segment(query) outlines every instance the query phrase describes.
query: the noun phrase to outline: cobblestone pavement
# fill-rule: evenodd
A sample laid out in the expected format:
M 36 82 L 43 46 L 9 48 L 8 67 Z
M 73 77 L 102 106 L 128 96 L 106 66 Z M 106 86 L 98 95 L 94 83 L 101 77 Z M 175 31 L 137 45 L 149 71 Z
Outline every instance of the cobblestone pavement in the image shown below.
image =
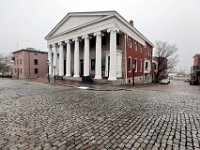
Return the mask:
M 19 80 L 0 79 L 0 149 L 4 150 L 7 149 L 13 150 L 17 149 L 52 150 L 60 149 L 79 150 L 77 149 L 85 150 L 100 149 L 104 150 L 135 149 L 156 149 L 178 149 L 182 150 L 187 149 L 200 149 L 200 95 L 197 91 L 193 93 L 176 90 L 177 86 L 183 84 L 177 81 L 169 85 L 159 85 L 150 90 L 149 87 L 146 89 L 132 89 L 132 91 L 97 91 L 83 90 L 74 88 L 50 85 L 48 84 L 36 83 Z M 166 90 L 157 90 L 162 88 Z M 193 87 L 187 86 L 188 89 Z

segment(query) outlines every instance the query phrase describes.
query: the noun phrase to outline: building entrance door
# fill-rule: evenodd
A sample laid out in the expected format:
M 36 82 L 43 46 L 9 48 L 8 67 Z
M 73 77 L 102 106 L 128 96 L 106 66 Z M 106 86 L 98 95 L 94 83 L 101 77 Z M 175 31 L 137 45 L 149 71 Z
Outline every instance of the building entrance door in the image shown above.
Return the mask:
M 83 59 L 80 59 L 80 76 L 83 76 L 84 68 L 84 64 Z
M 64 76 L 66 73 L 66 59 L 64 59 Z

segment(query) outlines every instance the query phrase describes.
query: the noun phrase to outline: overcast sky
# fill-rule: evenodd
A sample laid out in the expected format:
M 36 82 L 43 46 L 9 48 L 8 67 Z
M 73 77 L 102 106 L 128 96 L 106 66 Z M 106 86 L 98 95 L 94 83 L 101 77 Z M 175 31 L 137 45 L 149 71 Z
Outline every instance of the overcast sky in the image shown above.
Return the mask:
M 193 62 L 192 56 L 193 57 L 195 53 L 200 53 L 200 0 L 0 0 L 0 53 L 7 54 L 18 49 L 29 47 L 32 47 L 43 51 L 47 51 L 47 44 L 44 38 L 63 17 L 69 12 L 92 11 L 115 10 L 123 16 L 128 21 L 132 19 L 136 28 L 148 38 L 153 43 L 157 40 L 167 41 L 170 44 L 176 44 L 178 48 L 179 62 L 177 66 L 178 69 L 182 69 L 189 70 Z

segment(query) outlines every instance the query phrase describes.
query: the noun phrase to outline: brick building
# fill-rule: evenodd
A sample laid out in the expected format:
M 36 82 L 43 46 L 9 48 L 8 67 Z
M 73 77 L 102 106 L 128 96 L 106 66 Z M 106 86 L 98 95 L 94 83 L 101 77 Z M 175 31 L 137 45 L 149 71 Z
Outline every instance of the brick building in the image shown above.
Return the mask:
M 23 49 L 16 51 L 13 52 L 13 77 L 18 78 L 36 78 L 43 77 L 47 74 L 48 70 L 48 67 L 46 62 L 48 57 L 48 53 L 46 52 L 36 50 L 32 48 L 26 48 L 28 49 Z
M 155 67 L 157 68 L 156 72 L 156 76 L 157 80 L 159 80 L 167 77 L 168 75 L 168 63 L 167 65 L 168 61 L 167 58 L 163 57 L 153 57 L 154 63 L 155 61 L 157 66 Z M 159 77 L 158 75 L 159 72 Z
M 99 80 L 110 80 L 131 83 L 134 75 L 135 83 L 146 83 L 151 82 L 151 70 L 152 56 L 153 44 L 140 32 L 135 28 L 132 21 L 128 22 L 121 15 L 115 11 L 97 11 L 93 12 L 76 12 L 68 13 L 52 30 L 45 38 L 47 40 L 48 50 L 48 59 L 50 63 L 49 69 L 52 76 L 57 75 L 62 76 L 65 78 L 78 78 L 89 75 L 94 76 L 94 79 Z M 133 74 L 132 66 L 135 66 L 135 70 Z
M 191 79 L 195 80 L 199 85 L 200 83 L 200 54 L 197 54 L 193 56 L 193 66 L 191 68 Z

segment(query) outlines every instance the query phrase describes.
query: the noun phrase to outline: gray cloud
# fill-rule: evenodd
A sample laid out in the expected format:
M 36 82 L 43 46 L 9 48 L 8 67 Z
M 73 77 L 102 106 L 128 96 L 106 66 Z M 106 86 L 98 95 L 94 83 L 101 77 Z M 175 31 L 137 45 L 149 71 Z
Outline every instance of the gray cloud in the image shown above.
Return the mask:
M 45 51 L 47 50 L 44 38 L 50 31 L 68 12 L 85 11 L 114 10 L 118 11 L 127 21 L 133 18 L 136 28 L 144 34 L 147 38 L 153 42 L 157 40 L 162 40 L 167 41 L 171 44 L 176 44 L 179 49 L 178 53 L 180 61 L 178 65 L 178 68 L 189 70 L 192 63 L 192 56 L 196 53 L 200 53 L 200 48 L 199 44 L 200 40 L 200 0 L 125 0 L 83 0 L 61 0 L 57 1 L 53 0 L 0 0 L 0 53 L 8 53 L 17 49 L 17 43 L 19 48 L 33 47 Z

